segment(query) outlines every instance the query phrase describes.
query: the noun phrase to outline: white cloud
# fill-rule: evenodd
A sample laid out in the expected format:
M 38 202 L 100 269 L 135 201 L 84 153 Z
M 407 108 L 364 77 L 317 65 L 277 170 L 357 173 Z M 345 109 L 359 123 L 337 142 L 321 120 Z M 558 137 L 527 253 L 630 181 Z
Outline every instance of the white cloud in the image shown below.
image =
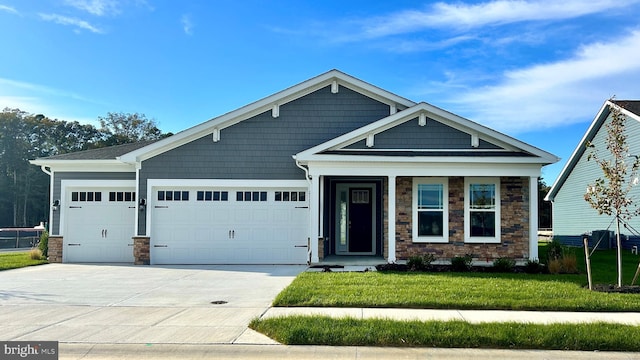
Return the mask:
M 377 38 L 432 29 L 466 29 L 528 21 L 539 21 L 568 19 L 625 7 L 639 0 L 591 0 L 588 4 L 581 0 L 566 0 L 562 1 L 552 0 L 497 0 L 477 4 L 451 3 L 438 2 L 429 8 L 421 10 L 406 10 L 397 12 L 384 16 L 360 20 L 361 30 L 352 35 L 348 35 L 344 40 L 356 40 L 365 38 Z
M 116 15 L 120 13 L 119 5 L 118 1 L 114 0 L 64 0 L 67 5 L 83 11 L 85 11 L 93 15 L 97 16 Z
M 40 18 L 46 21 L 53 22 L 61 25 L 72 26 L 77 27 L 76 31 L 80 31 L 78 29 L 88 30 L 94 33 L 104 33 L 104 31 L 94 26 L 88 22 L 84 20 L 79 19 L 65 16 L 56 14 L 47 14 L 39 13 Z
M 612 37 L 613 41 L 605 43 L 595 43 L 581 47 L 571 58 L 552 63 L 542 64 L 504 73 L 500 81 L 494 85 L 459 92 L 447 102 L 453 105 L 457 111 L 475 120 L 504 131 L 519 132 L 591 120 L 597 110 L 606 99 L 614 95 L 620 99 L 629 98 L 640 98 L 640 89 L 636 88 L 640 80 L 640 64 L 637 60 L 640 56 L 640 30 L 636 30 L 621 38 Z
M 5 5 L 0 4 L 0 11 L 2 11 L 15 14 L 18 15 L 19 13 L 15 8 Z
M 194 25 L 192 21 L 190 15 L 186 14 L 181 17 L 180 21 L 183 27 L 183 31 L 188 35 L 192 35 L 193 33 L 193 29 Z

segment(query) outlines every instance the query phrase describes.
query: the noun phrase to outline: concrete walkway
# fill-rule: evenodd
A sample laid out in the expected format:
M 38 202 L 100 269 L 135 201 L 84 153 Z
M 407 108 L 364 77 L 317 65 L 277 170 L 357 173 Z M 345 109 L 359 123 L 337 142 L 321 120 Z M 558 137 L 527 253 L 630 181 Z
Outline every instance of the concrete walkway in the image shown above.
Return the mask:
M 604 322 L 640 326 L 640 313 L 634 312 L 560 312 L 538 311 L 510 311 L 488 310 L 453 310 L 419 309 L 375 308 L 331 308 L 301 307 L 281 308 L 269 308 L 261 318 L 268 318 L 293 315 L 318 315 L 338 318 L 343 317 L 349 317 L 358 319 L 381 318 L 401 320 L 410 320 L 429 321 L 433 320 L 446 321 L 457 320 L 472 323 L 495 322 L 515 322 L 540 324 L 563 323 L 579 323 Z

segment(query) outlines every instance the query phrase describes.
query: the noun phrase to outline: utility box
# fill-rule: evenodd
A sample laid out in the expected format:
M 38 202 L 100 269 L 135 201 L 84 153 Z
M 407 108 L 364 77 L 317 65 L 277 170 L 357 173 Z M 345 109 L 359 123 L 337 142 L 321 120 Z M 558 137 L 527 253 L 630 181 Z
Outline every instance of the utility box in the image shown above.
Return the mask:
M 599 240 L 600 242 L 597 248 L 599 250 L 603 250 L 610 249 L 614 248 L 615 240 L 615 236 L 613 231 L 607 230 L 593 230 L 589 243 L 589 247 L 595 247 Z

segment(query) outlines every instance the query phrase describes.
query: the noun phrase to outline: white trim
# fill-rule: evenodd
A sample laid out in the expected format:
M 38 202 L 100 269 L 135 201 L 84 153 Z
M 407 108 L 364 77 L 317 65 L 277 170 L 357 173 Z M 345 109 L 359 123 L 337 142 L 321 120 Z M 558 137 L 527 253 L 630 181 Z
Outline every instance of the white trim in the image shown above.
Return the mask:
M 388 235 L 388 257 L 387 259 L 388 263 L 394 263 L 397 261 L 396 254 L 396 176 L 390 175 L 388 178 L 388 207 L 387 211 L 388 217 Z
M 417 243 L 449 243 L 449 201 L 448 178 L 444 177 L 413 177 L 412 198 L 412 242 Z M 443 215 L 443 236 L 418 236 L 418 186 L 422 184 L 430 184 L 443 185 L 442 201 L 443 205 L 442 211 Z
M 512 164 L 448 163 L 394 163 L 390 162 L 384 163 L 358 162 L 351 163 L 335 162 L 312 162 L 308 164 L 309 168 L 309 174 L 313 176 L 319 176 L 323 175 L 332 176 L 352 176 L 357 173 L 360 176 L 396 176 L 439 177 L 468 176 L 475 176 L 479 177 L 490 176 L 508 176 L 519 177 L 540 176 L 540 166 L 535 164 Z
M 500 192 L 501 182 L 499 177 L 465 177 L 464 184 L 464 224 L 465 228 L 464 233 L 464 239 L 465 243 L 501 243 L 501 190 Z M 495 185 L 495 208 L 492 210 L 495 214 L 495 237 L 472 237 L 470 228 L 471 224 L 470 213 L 470 197 L 469 186 L 472 184 L 491 184 Z
M 309 183 L 305 180 L 252 180 L 244 179 L 240 180 L 232 179 L 147 179 L 147 188 L 169 186 L 194 187 L 217 187 L 240 188 L 300 188 L 309 189 Z
M 530 177 L 529 186 L 529 260 L 533 261 L 538 260 L 538 177 Z
M 58 172 L 135 172 L 135 164 L 127 164 L 117 160 L 48 160 L 44 158 L 29 161 L 31 164 L 41 166 L 46 166 Z
M 311 258 L 310 263 L 318 263 L 319 261 L 318 247 L 319 235 L 319 209 L 320 203 L 319 192 L 320 185 L 319 176 L 313 176 L 311 180 L 311 188 L 309 192 L 309 207 L 310 211 L 309 216 L 309 238 Z

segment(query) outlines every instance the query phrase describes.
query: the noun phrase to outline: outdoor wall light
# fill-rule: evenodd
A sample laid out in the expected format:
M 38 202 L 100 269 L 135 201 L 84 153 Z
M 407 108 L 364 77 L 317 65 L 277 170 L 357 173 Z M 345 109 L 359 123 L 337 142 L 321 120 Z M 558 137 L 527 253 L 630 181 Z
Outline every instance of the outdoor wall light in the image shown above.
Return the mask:
M 142 198 L 140 198 L 139 201 L 139 209 L 140 211 L 144 211 L 146 208 L 146 199 Z
M 52 204 L 52 209 L 53 211 L 57 211 L 60 205 L 60 200 L 54 200 Z

